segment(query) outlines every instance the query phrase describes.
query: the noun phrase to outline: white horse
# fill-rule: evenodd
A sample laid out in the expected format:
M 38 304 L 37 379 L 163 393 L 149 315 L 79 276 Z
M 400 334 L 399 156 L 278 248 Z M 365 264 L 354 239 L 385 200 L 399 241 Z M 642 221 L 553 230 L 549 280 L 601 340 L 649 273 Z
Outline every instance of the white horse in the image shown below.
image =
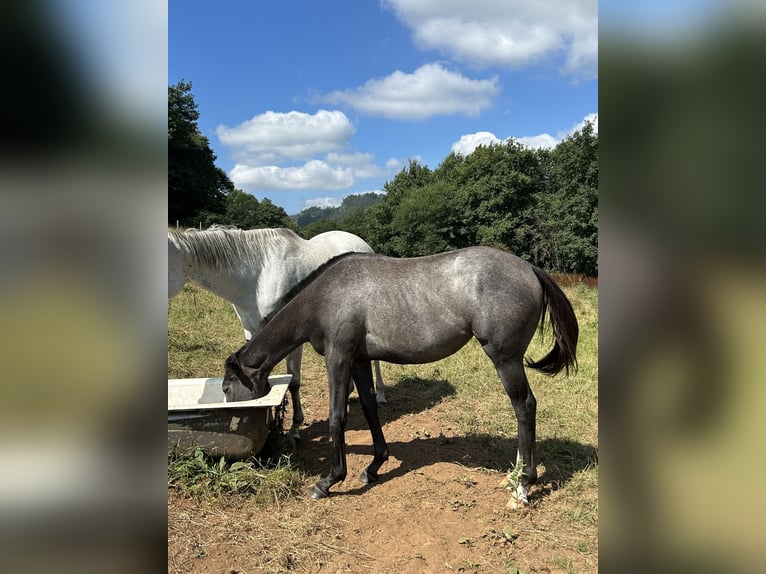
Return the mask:
M 276 306 L 290 289 L 329 259 L 346 252 L 372 252 L 371 247 L 358 236 L 342 231 L 328 231 L 306 241 L 287 228 L 243 230 L 215 226 L 207 230 L 168 231 L 168 299 L 180 293 L 186 281 L 190 281 L 232 303 L 248 341 L 262 329 L 265 317 L 277 310 Z M 287 370 L 292 377 L 289 387 L 293 408 L 292 436 L 299 438 L 299 427 L 305 421 L 300 399 L 301 345 L 286 358 Z M 379 364 L 375 361 L 377 403 L 385 403 L 384 385 Z

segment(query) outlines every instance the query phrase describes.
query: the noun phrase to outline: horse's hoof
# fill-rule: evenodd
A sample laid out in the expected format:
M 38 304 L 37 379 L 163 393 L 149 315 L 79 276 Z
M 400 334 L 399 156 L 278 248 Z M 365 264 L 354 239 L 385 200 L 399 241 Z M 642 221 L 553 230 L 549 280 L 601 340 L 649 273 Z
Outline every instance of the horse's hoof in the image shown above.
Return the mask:
M 360 477 L 360 481 L 364 484 L 370 484 L 378 481 L 379 478 L 377 473 L 373 473 L 373 472 L 366 470 L 361 473 Z
M 319 486 L 315 485 L 312 489 L 310 493 L 310 499 L 317 500 L 329 497 L 329 492 L 322 489 Z
M 512 495 L 506 506 L 508 508 L 513 510 L 523 508 L 529 507 L 528 494 L 528 488 L 520 484 L 513 493 L 512 491 Z
M 507 501 L 506 507 L 511 510 L 515 510 L 529 507 L 529 503 L 528 500 L 520 500 L 513 496 Z

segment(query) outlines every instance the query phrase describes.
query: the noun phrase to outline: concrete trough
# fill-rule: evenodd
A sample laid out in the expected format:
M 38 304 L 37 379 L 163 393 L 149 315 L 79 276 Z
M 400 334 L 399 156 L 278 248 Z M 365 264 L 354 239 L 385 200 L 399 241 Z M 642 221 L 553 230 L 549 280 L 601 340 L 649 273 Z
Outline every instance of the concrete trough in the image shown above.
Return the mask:
M 246 401 L 227 402 L 221 387 L 223 378 L 168 379 L 168 450 L 178 452 L 188 451 L 198 445 L 205 454 L 214 457 L 226 456 L 231 459 L 245 459 L 258 454 L 266 443 L 274 416 L 274 409 L 282 403 L 291 375 L 269 376 L 271 390 L 267 395 L 258 399 Z

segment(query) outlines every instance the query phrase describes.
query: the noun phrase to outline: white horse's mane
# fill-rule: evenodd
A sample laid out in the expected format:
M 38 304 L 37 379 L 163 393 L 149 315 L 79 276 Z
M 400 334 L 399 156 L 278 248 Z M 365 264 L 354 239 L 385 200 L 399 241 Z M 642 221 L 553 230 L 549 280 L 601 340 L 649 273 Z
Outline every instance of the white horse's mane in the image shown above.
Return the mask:
M 288 243 L 298 244 L 303 240 L 291 230 L 286 228 L 260 229 L 243 230 L 233 227 L 216 225 L 204 230 L 191 229 L 183 231 L 169 230 L 169 234 L 181 251 L 192 257 L 196 265 L 223 271 L 240 268 L 244 265 L 259 266 L 263 263 L 264 256 L 275 251 L 277 245 Z

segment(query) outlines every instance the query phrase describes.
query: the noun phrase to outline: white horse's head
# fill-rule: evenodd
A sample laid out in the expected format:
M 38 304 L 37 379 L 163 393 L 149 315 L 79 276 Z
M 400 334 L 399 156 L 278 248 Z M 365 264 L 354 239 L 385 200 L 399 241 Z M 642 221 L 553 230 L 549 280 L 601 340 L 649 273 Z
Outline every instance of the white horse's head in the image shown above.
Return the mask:
M 174 297 L 182 290 L 186 280 L 183 264 L 183 256 L 178 246 L 173 239 L 170 233 L 168 233 L 168 299 Z

